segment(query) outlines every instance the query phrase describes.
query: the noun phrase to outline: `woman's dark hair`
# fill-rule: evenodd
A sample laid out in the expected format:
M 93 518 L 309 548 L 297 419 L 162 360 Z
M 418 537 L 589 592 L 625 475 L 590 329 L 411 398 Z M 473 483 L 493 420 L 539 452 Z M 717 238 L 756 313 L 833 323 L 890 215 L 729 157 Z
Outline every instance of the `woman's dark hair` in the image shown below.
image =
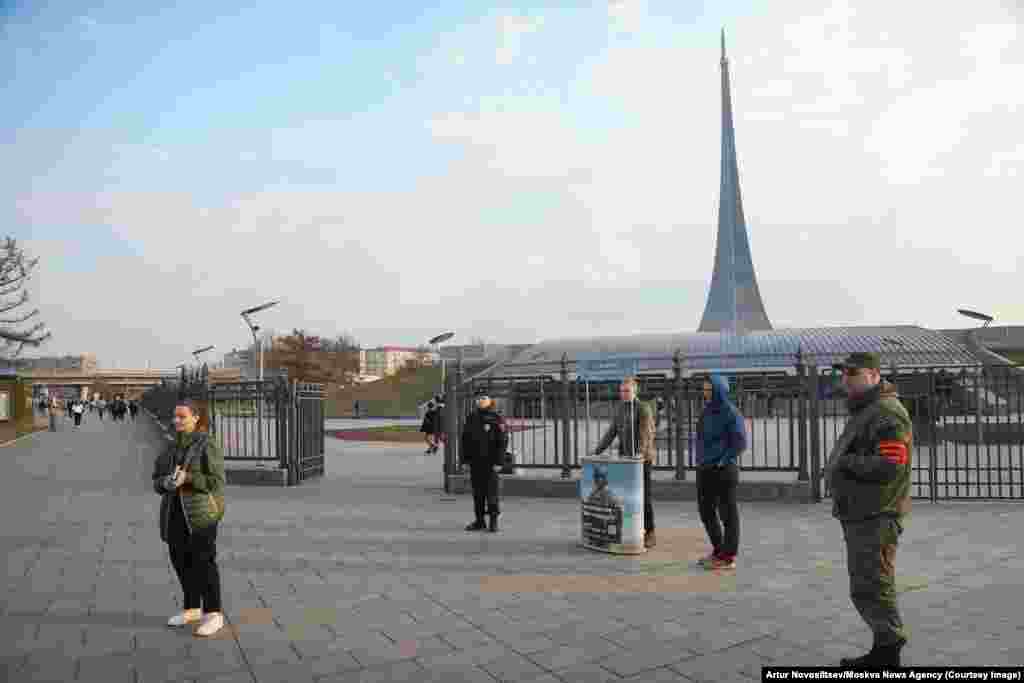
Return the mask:
M 192 400 L 187 398 L 183 398 L 178 400 L 175 405 L 177 407 L 187 407 L 190 411 L 193 416 L 199 416 L 199 411 L 197 406 Z

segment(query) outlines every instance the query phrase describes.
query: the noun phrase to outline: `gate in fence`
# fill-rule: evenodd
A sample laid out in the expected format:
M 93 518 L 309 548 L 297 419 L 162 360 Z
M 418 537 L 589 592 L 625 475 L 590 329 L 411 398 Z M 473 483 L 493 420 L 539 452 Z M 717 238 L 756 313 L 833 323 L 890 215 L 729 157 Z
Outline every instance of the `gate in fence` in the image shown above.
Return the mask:
M 936 366 L 885 370 L 882 378 L 895 384 L 914 422 L 914 454 L 912 464 L 912 497 L 920 499 L 1024 499 L 1024 369 L 1012 365 Z M 446 450 L 445 473 L 460 473 L 458 438 L 466 416 L 474 409 L 473 394 L 481 388 L 496 400 L 509 425 L 509 441 L 517 469 L 558 470 L 566 479 L 595 448 L 609 426 L 618 395 L 618 381 L 583 382 L 569 374 L 573 363 L 563 360 L 560 373 L 477 378 L 463 382 L 459 373 L 449 377 L 445 399 L 453 414 L 447 426 L 451 448 Z M 788 372 L 756 372 L 729 375 L 733 400 L 746 419 L 749 446 L 738 462 L 742 471 L 809 482 L 818 501 L 831 495 L 820 473 L 848 418 L 837 371 L 799 362 Z M 694 470 L 695 427 L 702 411 L 704 375 L 682 373 L 678 357 L 671 376 L 639 373 L 639 398 L 657 405 L 656 470 L 673 472 L 676 480 L 686 480 Z
M 185 396 L 200 405 L 204 425 L 221 446 L 225 460 L 273 467 L 287 471 L 287 484 L 292 485 L 325 474 L 323 408 L 324 390 L 322 385 L 286 381 L 282 379 L 209 384 L 206 373 L 201 372 L 175 383 L 152 388 L 143 395 L 142 404 L 162 421 L 168 423 L 172 421 L 175 402 Z

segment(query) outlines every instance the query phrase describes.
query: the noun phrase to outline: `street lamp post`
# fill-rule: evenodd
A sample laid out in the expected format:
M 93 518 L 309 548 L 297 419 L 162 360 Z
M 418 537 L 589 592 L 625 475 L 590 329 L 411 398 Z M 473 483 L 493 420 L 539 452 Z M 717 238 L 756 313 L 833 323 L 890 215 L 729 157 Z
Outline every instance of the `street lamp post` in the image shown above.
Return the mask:
M 264 379 L 264 362 L 263 339 L 257 337 L 257 333 L 261 327 L 253 324 L 250 315 L 260 312 L 278 304 L 280 301 L 274 301 L 242 311 L 241 316 L 249 327 L 255 343 L 259 344 L 259 379 L 261 383 Z
M 983 385 L 985 370 L 984 360 L 982 360 L 982 371 L 976 382 L 976 389 L 975 396 L 976 406 L 975 413 L 978 447 L 980 448 L 984 440 L 982 409 L 981 405 Z M 968 309 L 957 309 L 957 312 L 965 317 L 983 322 L 982 329 L 988 327 L 994 319 L 992 316 Z M 984 347 L 976 335 L 976 330 L 972 330 L 967 333 L 974 346 L 983 349 Z
M 449 461 L 452 459 L 451 455 L 454 451 L 450 451 L 449 448 L 454 449 L 454 444 L 451 443 L 453 434 L 448 434 L 447 423 L 444 427 L 447 437 L 444 441 L 445 450 L 442 460 L 442 491 L 447 493 L 449 489 L 448 476 L 450 469 Z M 442 363 L 441 394 L 443 396 L 447 387 L 446 380 L 446 368 L 445 359 L 441 356 L 440 345 L 454 336 L 454 332 L 445 332 L 428 340 L 428 344 L 433 345 L 437 351 Z M 456 406 L 446 407 L 445 414 L 445 422 L 450 423 L 450 411 L 456 410 Z
M 444 391 L 446 375 L 446 363 L 440 351 L 440 344 L 451 339 L 454 335 L 454 332 L 445 332 L 428 340 L 428 344 L 433 345 L 439 356 L 442 365 L 441 386 L 442 387 L 441 394 Z

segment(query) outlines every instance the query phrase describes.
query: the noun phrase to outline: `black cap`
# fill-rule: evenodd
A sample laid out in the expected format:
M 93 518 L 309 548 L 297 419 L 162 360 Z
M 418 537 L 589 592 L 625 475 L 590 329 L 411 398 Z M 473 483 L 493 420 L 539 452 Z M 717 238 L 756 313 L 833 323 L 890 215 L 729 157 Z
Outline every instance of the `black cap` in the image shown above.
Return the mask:
M 873 369 L 880 370 L 881 366 L 879 354 L 871 352 L 856 352 L 850 354 L 843 362 L 833 365 L 837 369 Z

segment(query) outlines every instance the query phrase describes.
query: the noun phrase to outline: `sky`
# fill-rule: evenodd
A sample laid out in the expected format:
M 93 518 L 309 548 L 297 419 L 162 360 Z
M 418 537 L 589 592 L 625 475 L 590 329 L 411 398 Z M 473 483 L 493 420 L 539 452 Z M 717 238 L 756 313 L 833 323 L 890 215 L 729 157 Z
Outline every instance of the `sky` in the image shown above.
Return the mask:
M 40 263 L 29 290 L 53 339 L 28 355 L 95 353 L 102 368 L 172 367 L 206 344 L 223 353 L 252 339 L 238 312 L 272 299 L 282 302 L 256 319 L 267 330 L 353 335 L 362 345 L 415 345 L 450 329 L 458 342 L 530 343 L 562 337 L 696 331 L 704 308 L 714 257 L 720 162 L 720 30 L 726 31 L 743 202 L 760 290 L 774 328 L 906 324 L 942 329 L 973 325 L 954 311 L 961 306 L 991 313 L 999 324 L 1024 324 L 1020 199 L 1024 167 L 1024 33 L 1020 0 L 979 0 L 936 8 L 928 2 L 599 0 L 594 2 L 478 3 L 292 3 L 175 2 L 0 2 L 0 74 L 6 95 L 0 113 L 0 221 Z

